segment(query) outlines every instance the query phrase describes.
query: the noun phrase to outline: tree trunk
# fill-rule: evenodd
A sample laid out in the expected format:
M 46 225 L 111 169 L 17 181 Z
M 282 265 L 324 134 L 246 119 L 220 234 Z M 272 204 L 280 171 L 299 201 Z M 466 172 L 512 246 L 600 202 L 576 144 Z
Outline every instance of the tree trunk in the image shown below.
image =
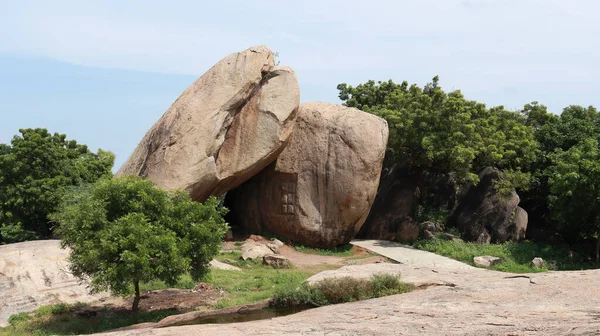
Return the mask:
M 140 292 L 139 285 L 139 281 L 135 281 L 134 283 L 135 291 L 135 295 L 132 307 L 132 311 L 137 313 L 139 304 L 140 298 Z

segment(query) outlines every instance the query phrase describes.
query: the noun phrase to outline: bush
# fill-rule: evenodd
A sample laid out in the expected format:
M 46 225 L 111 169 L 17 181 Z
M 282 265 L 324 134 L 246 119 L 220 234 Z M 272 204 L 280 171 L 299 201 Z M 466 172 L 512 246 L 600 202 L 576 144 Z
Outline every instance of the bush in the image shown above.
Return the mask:
M 274 299 L 275 306 L 282 308 L 291 308 L 299 306 L 321 306 L 346 302 L 350 302 L 367 299 L 408 292 L 412 289 L 412 286 L 402 283 L 397 276 L 386 274 L 382 274 L 373 276 L 367 280 L 348 277 L 338 278 L 329 278 L 312 285 L 305 283 L 298 287 L 285 287 L 275 292 Z
M 16 326 L 18 323 L 22 322 L 27 321 L 32 318 L 31 317 L 30 314 L 25 312 L 20 312 L 22 313 L 15 314 L 10 316 L 8 320 L 8 323 L 12 326 Z

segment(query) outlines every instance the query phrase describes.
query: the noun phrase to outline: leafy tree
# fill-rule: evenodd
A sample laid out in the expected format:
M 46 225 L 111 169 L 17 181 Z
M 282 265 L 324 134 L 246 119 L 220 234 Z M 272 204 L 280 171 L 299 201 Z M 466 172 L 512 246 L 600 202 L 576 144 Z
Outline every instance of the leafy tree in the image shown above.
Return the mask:
M 433 80 L 422 88 L 414 84 L 409 86 L 407 82 L 397 84 L 392 81 L 376 83 L 372 80 L 354 87 L 343 84 L 338 85 L 339 97 L 346 106 L 355 107 L 379 116 L 387 120 L 390 131 L 388 145 L 396 154 L 398 163 L 409 168 L 416 173 L 422 195 L 425 190 L 424 176 L 444 174 L 454 172 L 461 181 L 478 182 L 476 171 L 486 165 L 495 166 L 507 172 L 508 181 L 512 182 L 511 186 L 527 187 L 530 174 L 525 170 L 535 158 L 537 150 L 532 128 L 524 124 L 526 118 L 519 113 L 505 110 L 502 106 L 488 109 L 484 104 L 465 99 L 460 91 L 444 92 L 439 85 L 439 79 L 436 75 Z
M 150 181 L 135 177 L 124 178 L 99 180 L 94 186 L 72 190 L 64 199 L 58 212 L 50 217 L 61 225 L 57 229 L 63 246 L 71 249 L 70 261 L 73 274 L 83 279 L 90 277 L 92 291 L 109 290 L 116 294 L 135 294 L 132 310 L 137 310 L 140 298 L 139 283 L 159 279 L 173 286 L 184 272 L 189 272 L 194 280 L 200 280 L 208 270 L 208 264 L 219 251 L 220 243 L 228 227 L 223 218 L 226 211 L 213 196 L 204 203 L 193 202 L 188 194 L 182 191 L 171 193 L 153 187 Z
M 563 237 L 567 238 L 572 242 L 578 238 L 571 235 L 567 235 L 563 224 L 556 222 L 556 217 L 552 216 L 549 202 L 550 190 L 549 179 L 554 175 L 554 169 L 549 169 L 553 164 L 552 159 L 556 150 L 566 151 L 590 138 L 600 140 L 600 113 L 593 107 L 567 106 L 559 116 L 549 113 L 544 105 L 534 102 L 525 106 L 521 113 L 526 117 L 526 124 L 531 126 L 534 130 L 535 138 L 539 145 L 540 152 L 530 169 L 533 176 L 531 186 L 531 190 L 521 193 L 522 207 L 528 210 L 530 222 L 540 226 L 544 225 L 564 232 Z
M 65 187 L 95 182 L 99 178 L 112 175 L 111 170 L 114 160 L 114 154 L 99 149 L 98 154 L 93 153 L 84 145 L 79 144 L 74 140 L 67 140 L 64 134 L 50 133 L 45 129 L 19 129 L 20 135 L 14 136 L 10 145 L 0 143 L 0 242 L 7 243 L 49 236 L 52 228 L 47 215 L 55 211 Z
M 597 239 L 596 250 L 596 262 L 600 261 L 600 153 L 598 139 L 588 138 L 567 150 L 558 149 L 551 157 L 552 164 L 549 168 L 550 204 L 555 218 L 562 227 L 572 233 L 578 234 L 582 238 L 593 238 Z

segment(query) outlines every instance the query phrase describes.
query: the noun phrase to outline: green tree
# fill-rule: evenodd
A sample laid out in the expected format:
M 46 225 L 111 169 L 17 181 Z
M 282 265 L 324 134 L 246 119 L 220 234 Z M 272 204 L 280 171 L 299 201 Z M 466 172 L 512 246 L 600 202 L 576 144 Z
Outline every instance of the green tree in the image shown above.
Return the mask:
M 64 134 L 50 133 L 45 129 L 19 129 L 20 135 L 14 136 L 10 145 L 0 143 L 0 242 L 8 243 L 49 236 L 52 228 L 47 215 L 55 211 L 65 187 L 94 182 L 102 177 L 112 176 L 111 170 L 114 162 L 114 154 L 99 149 L 98 154 L 93 153 L 84 145 L 79 144 L 74 140 L 67 140 Z
M 171 285 L 175 284 L 181 275 L 189 271 L 194 280 L 200 280 L 207 272 L 209 263 L 219 250 L 222 239 L 228 227 L 223 218 L 227 210 L 220 206 L 218 200 L 213 197 L 202 203 L 193 202 L 188 194 L 182 191 L 171 193 L 153 187 L 150 181 L 134 177 L 116 179 L 105 179 L 88 188 L 74 190 L 66 196 L 58 212 L 52 215 L 52 219 L 60 224 L 57 230 L 63 246 L 71 249 L 70 260 L 72 273 L 81 278 L 90 278 L 92 291 L 107 290 L 120 295 L 135 293 L 132 310 L 137 310 L 140 298 L 139 283 L 159 279 Z
M 577 234 L 582 238 L 595 238 L 597 242 L 596 247 L 596 262 L 600 261 L 600 153 L 598 139 L 588 138 L 567 150 L 558 149 L 551 157 L 552 164 L 548 169 L 550 177 L 548 181 L 550 188 L 549 200 L 554 217 L 564 229 Z
M 502 106 L 488 109 L 484 104 L 465 99 L 460 91 L 444 92 L 439 85 L 439 79 L 436 75 L 433 80 L 422 88 L 414 84 L 409 86 L 407 82 L 397 84 L 392 81 L 376 83 L 372 80 L 354 87 L 343 84 L 338 85 L 339 97 L 346 106 L 355 107 L 386 119 L 390 130 L 388 145 L 396 154 L 398 163 L 409 168 L 416 173 L 422 194 L 426 187 L 423 182 L 423 175 L 436 175 L 454 172 L 461 181 L 478 182 L 476 171 L 484 166 L 491 165 L 503 169 L 513 186 L 524 187 L 528 185 L 529 175 L 526 169 L 535 158 L 537 150 L 532 128 L 525 124 L 525 117 L 518 112 L 507 111 Z
M 548 201 L 551 194 L 549 180 L 554 175 L 554 169 L 548 169 L 553 165 L 552 158 L 556 150 L 566 151 L 590 138 L 600 140 L 600 113 L 593 107 L 586 108 L 574 105 L 566 107 L 560 115 L 549 113 L 544 105 L 534 102 L 525 106 L 521 113 L 526 117 L 526 124 L 531 126 L 534 130 L 534 134 L 539 147 L 540 151 L 530 169 L 533 176 L 530 190 L 520 194 L 522 207 L 528 210 L 530 222 L 545 226 L 551 229 L 562 231 L 565 238 L 572 242 L 578 239 L 576 235 L 568 233 L 572 230 L 565 230 L 564 223 L 556 222 L 556 216 L 551 216 L 552 210 Z

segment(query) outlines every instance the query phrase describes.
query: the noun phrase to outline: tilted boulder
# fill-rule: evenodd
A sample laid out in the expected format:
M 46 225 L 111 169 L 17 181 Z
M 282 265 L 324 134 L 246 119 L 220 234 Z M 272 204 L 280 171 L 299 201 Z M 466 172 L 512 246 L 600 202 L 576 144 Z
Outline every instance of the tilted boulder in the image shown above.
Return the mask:
M 184 91 L 160 119 L 146 134 L 125 164 L 118 171 L 117 176 L 134 175 L 148 177 L 159 187 L 165 189 L 183 189 L 188 191 L 194 200 L 202 201 L 211 195 L 220 195 L 245 181 L 271 163 L 284 148 L 292 131 L 299 102 L 299 88 L 295 73 L 288 67 L 274 67 L 273 54 L 266 46 L 257 46 L 238 53 L 232 54 L 221 60 Z
M 327 103 L 308 103 L 300 105 L 294 131 L 288 144 L 276 161 L 250 180 L 228 193 L 226 203 L 231 208 L 232 224 L 240 225 L 252 232 L 266 231 L 306 245 L 318 247 L 332 247 L 349 242 L 359 231 L 367 216 L 375 197 L 388 136 L 387 122 L 383 119 L 356 109 Z
M 491 167 L 486 167 L 479 174 L 480 183 L 473 185 L 468 188 L 451 215 L 448 222 L 449 226 L 454 226 L 464 233 L 467 240 L 485 243 L 500 243 L 508 241 L 517 241 L 524 238 L 527 225 L 527 216 L 526 211 L 518 207 L 519 197 L 513 190 L 508 197 L 499 195 L 494 188 L 494 181 L 502 178 L 499 170 Z

